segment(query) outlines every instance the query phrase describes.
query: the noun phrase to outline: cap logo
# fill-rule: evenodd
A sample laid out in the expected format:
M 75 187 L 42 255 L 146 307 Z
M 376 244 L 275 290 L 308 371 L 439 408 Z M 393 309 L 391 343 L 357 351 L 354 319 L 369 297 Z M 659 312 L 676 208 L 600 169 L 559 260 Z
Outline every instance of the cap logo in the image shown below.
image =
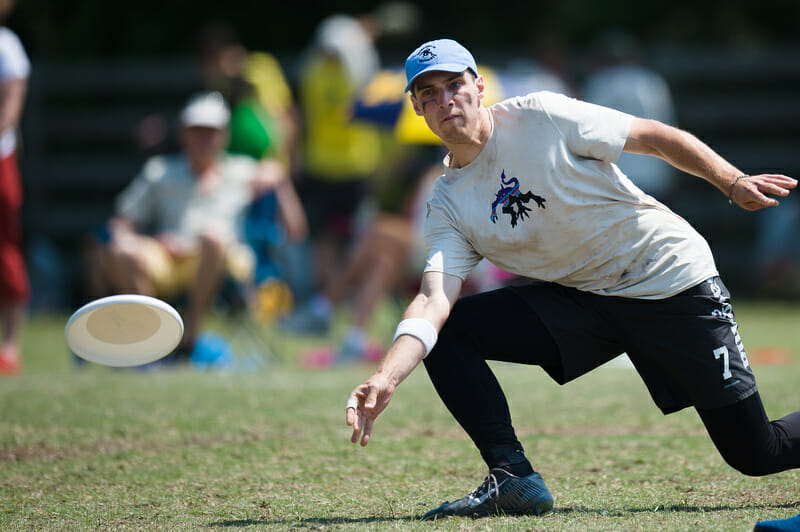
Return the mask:
M 436 58 L 436 54 L 433 46 L 428 46 L 419 51 L 418 57 L 418 61 L 421 63 L 426 63 L 432 61 Z

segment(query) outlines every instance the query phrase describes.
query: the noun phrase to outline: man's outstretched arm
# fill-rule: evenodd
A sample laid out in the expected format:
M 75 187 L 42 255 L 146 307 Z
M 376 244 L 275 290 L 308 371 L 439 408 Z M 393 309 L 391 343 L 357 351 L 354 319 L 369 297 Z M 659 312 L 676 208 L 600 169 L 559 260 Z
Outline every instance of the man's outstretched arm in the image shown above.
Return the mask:
M 351 439 L 354 444 L 360 439 L 362 447 L 369 442 L 374 420 L 387 406 L 396 388 L 414 369 L 427 354 L 426 346 L 421 339 L 409 334 L 403 334 L 398 336 L 376 372 L 360 385 L 353 390 L 348 401 L 346 411 L 346 423 L 354 428 Z M 405 311 L 402 320 L 426 320 L 437 334 L 444 324 L 460 292 L 462 282 L 458 277 L 437 272 L 428 272 L 423 274 L 420 291 Z
M 787 176 L 776 174 L 746 175 L 718 154 L 696 137 L 687 132 L 654 120 L 635 118 L 623 151 L 659 157 L 678 169 L 706 180 L 714 185 L 733 202 L 745 209 L 751 211 L 778 205 L 778 201 L 767 194 L 785 198 L 797 184 L 797 180 Z

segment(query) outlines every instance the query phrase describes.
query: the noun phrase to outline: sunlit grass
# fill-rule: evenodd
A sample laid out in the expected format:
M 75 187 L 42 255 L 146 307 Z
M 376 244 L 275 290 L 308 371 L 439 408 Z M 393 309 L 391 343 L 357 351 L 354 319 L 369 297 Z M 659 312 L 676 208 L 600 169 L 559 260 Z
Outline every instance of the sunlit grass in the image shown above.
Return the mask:
M 418 370 L 398 390 L 391 406 L 376 424 L 373 441 L 365 449 L 351 445 L 342 407 L 349 391 L 374 369 L 362 366 L 318 372 L 301 370 L 296 363 L 298 352 L 321 341 L 283 336 L 269 328 L 258 331 L 275 350 L 280 362 L 253 373 L 199 372 L 187 369 L 151 373 L 74 365 L 63 343 L 64 316 L 33 317 L 25 329 L 25 373 L 0 382 L 0 530 L 128 529 L 133 530 L 261 529 L 380 530 L 750 530 L 757 520 L 792 516 L 800 511 L 800 473 L 788 472 L 759 479 L 747 478 L 724 465 L 691 409 L 666 417 L 654 406 L 638 376 L 631 370 L 603 369 L 561 388 L 539 369 L 496 364 L 495 369 L 506 390 L 520 438 L 556 498 L 556 511 L 544 517 L 453 518 L 433 523 L 418 522 L 418 516 L 445 500 L 463 496 L 480 482 L 486 471 L 476 451 L 438 400 L 423 370 Z M 794 305 L 737 304 L 737 315 L 746 347 L 755 357 L 761 348 L 779 348 L 788 365 L 755 365 L 756 375 L 769 414 L 774 417 L 800 408 L 800 309 Z M 373 333 L 389 336 L 393 317 L 382 317 Z

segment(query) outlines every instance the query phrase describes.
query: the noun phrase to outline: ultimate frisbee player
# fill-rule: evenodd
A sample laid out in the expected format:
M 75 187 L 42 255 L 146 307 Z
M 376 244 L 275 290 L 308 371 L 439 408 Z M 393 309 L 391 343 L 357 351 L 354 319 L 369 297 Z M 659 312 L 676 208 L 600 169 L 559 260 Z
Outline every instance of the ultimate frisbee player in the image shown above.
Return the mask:
M 623 151 L 657 157 L 716 186 L 729 201 L 749 211 L 774 206 L 796 186 L 797 180 L 783 175 L 746 175 L 688 132 L 546 91 L 513 98 L 485 108 L 481 102 L 486 88 L 471 53 L 459 43 L 445 39 L 422 44 L 406 60 L 407 87 L 415 110 L 449 150 L 429 203 L 425 229 L 427 256 L 420 292 L 405 311 L 393 344 L 376 373 L 354 389 L 347 403 L 346 420 L 353 428 L 351 441 L 368 444 L 375 419 L 387 406 L 397 387 L 422 360 L 441 399 L 475 444 L 490 470 L 484 482 L 468 496 L 429 511 L 424 517 L 501 513 L 545 513 L 553 507 L 553 499 L 540 475 L 535 472 L 514 432 L 506 399 L 486 360 L 496 360 L 541 366 L 556 382 L 567 383 L 626 351 L 656 404 L 665 414 L 694 407 L 720 453 L 731 466 L 748 475 L 764 475 L 800 466 L 800 411 L 771 422 L 766 416 L 729 299 L 706 240 L 683 219 L 635 185 L 636 176 L 625 176 L 614 163 Z M 504 288 L 458 299 L 462 281 L 483 257 L 509 272 L 537 281 L 524 285 Z

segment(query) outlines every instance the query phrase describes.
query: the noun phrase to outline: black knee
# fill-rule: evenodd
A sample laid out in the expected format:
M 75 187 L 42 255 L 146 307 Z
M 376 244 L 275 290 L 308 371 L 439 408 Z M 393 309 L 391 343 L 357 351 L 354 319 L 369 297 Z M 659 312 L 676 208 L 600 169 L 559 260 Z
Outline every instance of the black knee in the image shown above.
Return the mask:
M 786 444 L 789 437 L 786 431 L 777 423 L 769 421 L 764 410 L 759 394 L 757 392 L 751 396 L 730 406 L 704 410 L 697 410 L 721 456 L 733 468 L 745 475 L 756 477 L 772 474 L 787 468 L 786 464 L 795 461 Z
M 723 458 L 727 464 L 744 475 L 755 477 L 759 477 L 771 474 L 777 471 L 775 465 L 770 457 L 762 456 L 744 456 L 737 453 L 723 454 Z

